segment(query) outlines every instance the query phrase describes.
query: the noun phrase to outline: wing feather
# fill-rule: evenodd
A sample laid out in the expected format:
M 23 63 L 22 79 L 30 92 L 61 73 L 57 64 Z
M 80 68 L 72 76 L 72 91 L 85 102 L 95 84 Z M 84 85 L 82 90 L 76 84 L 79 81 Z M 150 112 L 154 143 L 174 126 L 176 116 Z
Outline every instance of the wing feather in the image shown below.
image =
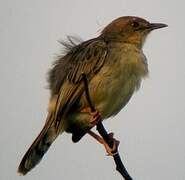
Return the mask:
M 105 42 L 98 40 L 90 40 L 79 45 L 79 47 L 75 47 L 74 46 L 75 50 L 72 49 L 69 53 L 70 58 L 66 58 L 69 59 L 68 66 L 68 71 L 66 75 L 66 78 L 61 86 L 59 91 L 58 94 L 58 99 L 56 104 L 55 119 L 56 127 L 58 132 L 60 131 L 61 125 L 61 121 L 62 117 L 66 114 L 76 101 L 82 94 L 84 90 L 84 85 L 82 81 L 82 73 L 86 74 L 87 77 L 89 81 L 101 68 L 103 65 L 105 61 L 107 53 L 107 47 L 105 43 Z
M 74 52 L 73 57 L 72 55 L 72 60 L 70 63 L 70 70 L 67 77 L 69 80 L 70 81 L 74 83 L 78 83 L 81 79 L 81 74 L 84 73 L 88 76 L 92 77 L 103 65 L 107 52 L 107 47 L 105 42 L 99 40 L 95 40 L 91 42 L 86 42 L 83 44 L 82 42 L 81 46 L 77 52 Z

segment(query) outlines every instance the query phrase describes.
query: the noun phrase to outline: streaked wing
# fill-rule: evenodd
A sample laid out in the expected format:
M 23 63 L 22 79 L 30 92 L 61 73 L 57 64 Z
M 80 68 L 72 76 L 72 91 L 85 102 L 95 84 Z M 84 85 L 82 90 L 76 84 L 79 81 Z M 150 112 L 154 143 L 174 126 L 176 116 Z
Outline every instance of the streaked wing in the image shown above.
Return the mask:
M 84 88 L 82 80 L 82 73 L 86 74 L 86 75 L 89 81 L 99 70 L 100 70 L 104 63 L 106 58 L 107 52 L 107 50 L 106 43 L 100 40 L 94 40 L 88 41 L 78 45 L 79 47 L 73 51 L 73 49 L 69 54 L 70 58 L 69 63 L 69 70 L 67 74 L 66 78 L 59 91 L 57 103 L 56 104 L 55 119 L 58 129 L 56 130 L 60 131 L 60 123 L 62 116 L 67 113 L 74 103 L 81 95 L 83 92 Z
M 68 80 L 74 83 L 78 83 L 81 79 L 82 78 L 81 74 L 84 73 L 90 78 L 92 76 L 102 67 L 107 53 L 107 47 L 105 42 L 101 40 L 97 40 L 93 39 L 93 40 L 88 41 L 81 44 L 74 52 L 72 51 L 70 64 L 68 76 Z

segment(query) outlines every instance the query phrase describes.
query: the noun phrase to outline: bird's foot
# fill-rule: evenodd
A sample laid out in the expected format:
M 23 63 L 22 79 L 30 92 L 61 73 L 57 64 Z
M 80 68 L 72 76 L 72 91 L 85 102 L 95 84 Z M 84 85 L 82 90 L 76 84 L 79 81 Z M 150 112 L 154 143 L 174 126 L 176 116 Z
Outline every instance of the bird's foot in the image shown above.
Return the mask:
M 99 112 L 100 111 L 94 110 L 96 111 L 92 112 L 90 107 L 87 107 L 83 109 L 82 108 L 81 112 L 88 113 L 89 113 L 91 117 L 90 120 L 90 126 L 93 127 L 96 125 L 97 125 L 97 124 L 99 121 L 101 116 Z
M 111 148 L 103 139 L 103 144 L 107 153 L 108 156 L 114 156 L 117 152 L 117 151 L 120 141 L 116 140 L 113 136 L 114 136 L 114 132 L 113 134 L 112 132 L 108 134 L 110 139 L 111 140 L 113 145 L 112 146 Z
M 104 145 L 106 151 L 108 156 L 114 156 L 117 152 L 118 147 L 120 142 L 114 138 L 113 139 L 114 133 L 110 133 L 108 134 L 110 139 L 110 142 L 111 140 L 113 145 L 112 148 L 110 147 L 109 146 L 102 137 L 93 132 L 94 131 L 89 130 L 88 133 L 90 135 L 100 143 Z

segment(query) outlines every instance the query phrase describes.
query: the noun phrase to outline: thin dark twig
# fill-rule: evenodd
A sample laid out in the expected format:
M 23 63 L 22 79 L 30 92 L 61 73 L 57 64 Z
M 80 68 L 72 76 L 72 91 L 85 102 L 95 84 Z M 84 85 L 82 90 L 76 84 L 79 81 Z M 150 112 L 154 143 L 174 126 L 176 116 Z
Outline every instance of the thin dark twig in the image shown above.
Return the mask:
M 116 166 L 116 170 L 120 173 L 125 180 L 133 180 L 131 176 L 130 176 L 122 162 L 122 161 L 119 154 L 118 148 L 116 148 L 116 151 L 113 156 Z M 112 139 L 110 137 L 103 125 L 102 122 L 101 116 L 97 125 L 97 129 L 99 133 L 103 138 L 107 144 L 108 144 L 110 148 L 112 148 L 114 143 Z M 84 82 L 85 92 L 87 100 L 92 112 L 96 111 L 95 107 L 94 106 L 90 97 L 88 85 L 88 81 L 86 76 L 83 72 L 82 74 L 83 80 Z
M 113 156 L 116 166 L 116 170 L 126 179 L 124 180 L 133 180 L 132 178 L 127 171 L 123 163 L 122 162 L 121 158 L 119 154 L 118 148 L 117 147 L 116 151 Z M 100 121 L 97 125 L 97 129 L 98 131 L 105 141 L 109 146 L 111 149 L 113 146 L 113 142 L 111 138 L 109 136 L 106 130 L 101 122 Z

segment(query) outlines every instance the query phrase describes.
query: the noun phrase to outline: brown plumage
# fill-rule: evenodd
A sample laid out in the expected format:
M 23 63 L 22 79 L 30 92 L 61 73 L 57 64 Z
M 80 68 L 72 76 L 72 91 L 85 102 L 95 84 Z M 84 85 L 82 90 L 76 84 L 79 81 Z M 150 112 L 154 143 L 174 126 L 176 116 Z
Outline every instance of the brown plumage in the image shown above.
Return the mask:
M 154 29 L 165 27 L 167 25 L 161 24 L 152 24 L 141 18 L 128 16 L 126 17 L 121 17 L 113 21 L 104 29 L 99 37 L 83 42 L 77 45 L 69 38 L 70 43 L 63 43 L 67 50 L 66 54 L 58 59 L 54 64 L 52 68 L 49 72 L 49 78 L 48 78 L 51 95 L 48 111 L 48 116 L 44 127 L 41 132 L 26 153 L 23 158 L 18 168 L 18 172 L 24 175 L 39 163 L 43 156 L 57 136 L 64 131 L 67 132 L 72 133 L 72 140 L 77 143 L 87 132 L 93 126 L 90 122 L 91 116 L 89 113 L 83 111 L 83 109 L 89 107 L 84 92 L 84 85 L 82 81 L 82 73 L 86 74 L 89 84 L 89 91 L 96 108 L 100 113 L 103 120 L 117 114 L 128 102 L 135 90 L 139 88 L 142 78 L 148 74 L 148 70 L 146 58 L 142 51 L 142 46 L 149 32 Z

